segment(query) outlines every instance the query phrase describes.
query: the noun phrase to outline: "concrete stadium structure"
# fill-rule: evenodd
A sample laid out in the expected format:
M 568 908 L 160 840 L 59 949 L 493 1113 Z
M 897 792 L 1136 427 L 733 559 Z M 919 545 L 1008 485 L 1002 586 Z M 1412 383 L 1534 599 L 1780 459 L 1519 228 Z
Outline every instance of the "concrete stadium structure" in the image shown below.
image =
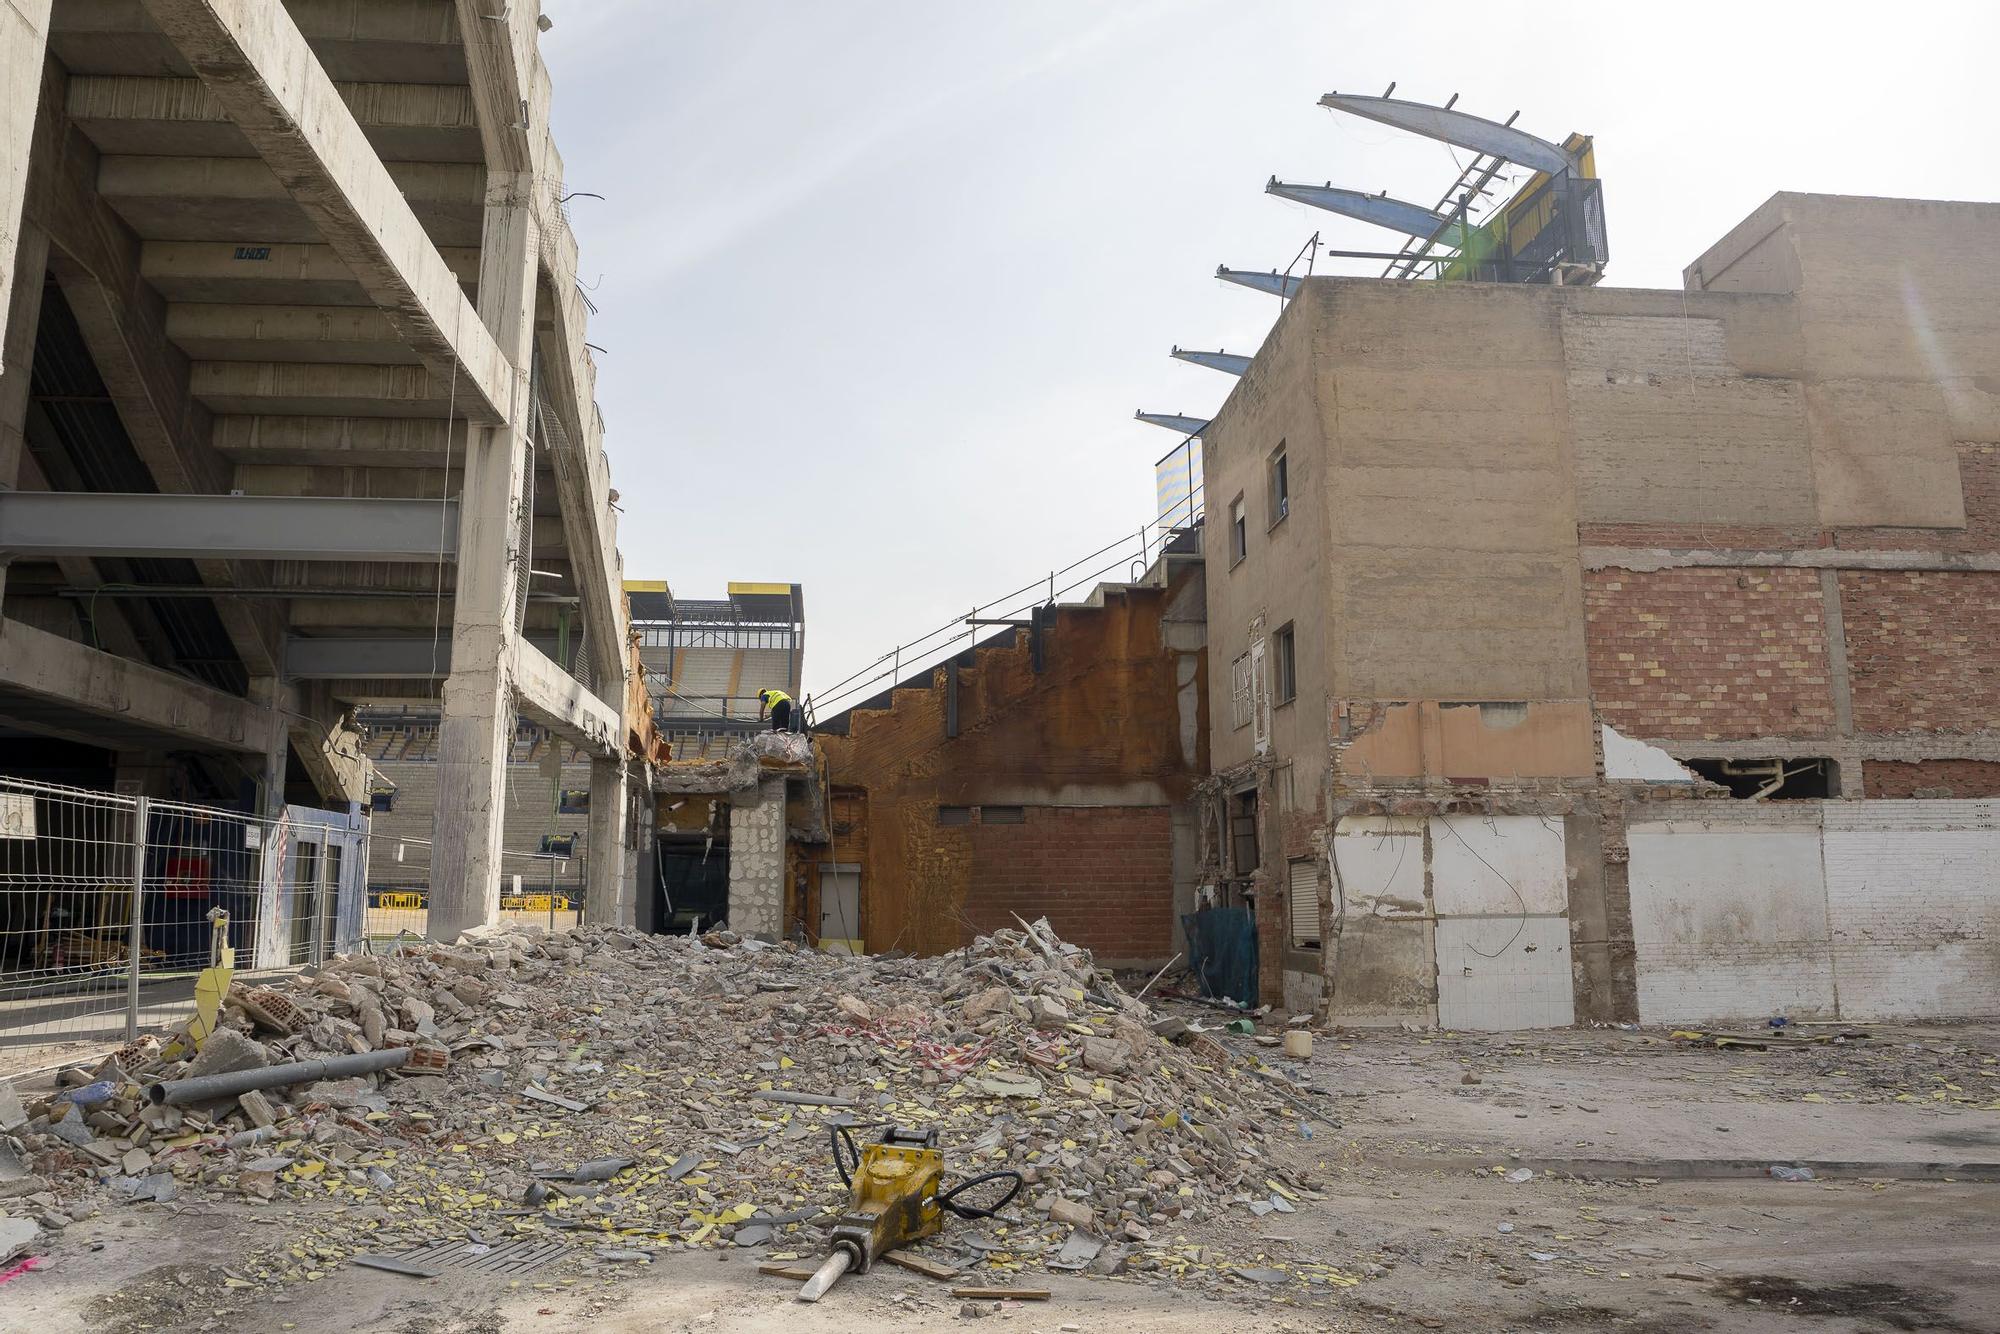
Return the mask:
M 589 915 L 630 921 L 634 862 L 627 788 L 646 784 L 629 760 L 627 623 L 612 501 L 561 162 L 547 128 L 552 85 L 538 54 L 539 5 L 442 0 L 30 0 L 0 8 L 0 190 L 0 558 L 7 559 L 0 650 L 0 745 L 32 748 L 46 737 L 133 757 L 170 752 L 206 763 L 218 791 L 242 774 L 266 813 L 305 786 L 320 804 L 366 802 L 370 770 L 351 719 L 355 707 L 442 697 L 430 924 L 441 937 L 495 915 L 500 889 L 505 757 L 524 717 L 590 758 Z

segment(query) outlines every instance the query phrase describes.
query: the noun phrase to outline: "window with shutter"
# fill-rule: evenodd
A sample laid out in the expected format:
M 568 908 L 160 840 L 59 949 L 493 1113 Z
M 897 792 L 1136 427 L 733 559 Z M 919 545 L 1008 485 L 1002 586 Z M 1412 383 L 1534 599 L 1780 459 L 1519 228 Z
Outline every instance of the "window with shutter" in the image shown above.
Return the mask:
M 1321 914 L 1318 890 L 1317 862 L 1311 859 L 1292 861 L 1289 866 L 1288 902 L 1291 921 L 1292 947 L 1302 949 L 1319 949 L 1321 945 Z
M 1250 654 L 1250 669 L 1252 700 L 1253 748 L 1256 754 L 1268 753 L 1270 745 L 1270 696 L 1267 667 L 1266 641 L 1260 639 L 1252 644 Z
M 1250 725 L 1251 719 L 1250 656 L 1246 653 L 1236 657 L 1232 663 L 1231 671 L 1232 701 L 1232 727 L 1241 728 Z

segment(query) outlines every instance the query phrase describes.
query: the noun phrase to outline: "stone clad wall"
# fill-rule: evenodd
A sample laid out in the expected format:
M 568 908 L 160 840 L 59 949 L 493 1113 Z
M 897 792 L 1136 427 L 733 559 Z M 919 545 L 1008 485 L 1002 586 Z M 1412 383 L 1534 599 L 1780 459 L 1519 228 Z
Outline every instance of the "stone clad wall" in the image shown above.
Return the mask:
M 786 821 L 785 782 L 781 777 L 761 780 L 755 805 L 744 799 L 733 801 L 730 811 L 729 887 L 729 927 L 744 935 L 764 935 L 776 939 L 783 935 L 784 879 Z

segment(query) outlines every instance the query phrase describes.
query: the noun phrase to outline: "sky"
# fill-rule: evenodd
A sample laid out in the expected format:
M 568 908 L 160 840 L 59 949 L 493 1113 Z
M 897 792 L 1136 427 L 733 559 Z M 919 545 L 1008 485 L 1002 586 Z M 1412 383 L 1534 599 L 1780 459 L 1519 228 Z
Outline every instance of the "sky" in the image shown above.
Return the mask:
M 1595 136 L 1615 286 L 1679 288 L 1682 267 L 1777 190 L 2000 200 L 1990 79 L 2000 8 L 1989 0 L 1648 2 L 1352 4 L 1328 0 L 985 0 L 543 0 L 566 189 L 605 195 L 570 202 L 592 322 L 627 577 L 665 579 L 683 597 L 719 597 L 731 579 L 804 585 L 807 689 L 821 692 L 905 643 L 1130 533 L 1132 553 L 1154 508 L 1152 466 L 1176 437 L 1133 419 L 1134 409 L 1210 416 L 1235 381 L 1167 357 L 1170 346 L 1255 352 L 1279 302 L 1214 279 L 1214 268 L 1284 269 L 1316 229 L 1332 247 L 1394 250 L 1396 235 L 1263 194 L 1269 175 L 1434 201 L 1458 172 L 1449 147 L 1317 106 L 1330 90 L 1444 101 L 1557 141 L 1573 130 Z M 1318 271 L 1373 273 L 1351 260 Z

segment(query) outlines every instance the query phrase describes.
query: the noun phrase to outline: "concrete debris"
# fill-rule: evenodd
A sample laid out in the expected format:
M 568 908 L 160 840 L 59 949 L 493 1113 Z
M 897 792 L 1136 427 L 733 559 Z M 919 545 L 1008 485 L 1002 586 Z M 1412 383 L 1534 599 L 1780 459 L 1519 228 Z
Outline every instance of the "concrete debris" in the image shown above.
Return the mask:
M 0 1216 L 0 1265 L 10 1261 L 34 1244 L 40 1233 L 40 1225 L 32 1219 Z
M 1043 923 L 995 932 L 940 958 L 857 957 L 711 935 L 698 939 L 588 926 L 555 935 L 512 922 L 386 955 L 337 956 L 312 976 L 259 989 L 254 1009 L 233 989 L 218 1029 L 191 1061 L 156 1042 L 125 1048 L 122 1067 L 77 1073 L 113 1081 L 109 1096 L 89 1111 L 48 1098 L 22 1107 L 23 1163 L 47 1188 L 45 1208 L 84 1218 L 98 1201 L 142 1205 L 190 1195 L 334 1205 L 307 1261 L 280 1247 L 251 1278 L 286 1283 L 356 1256 L 400 1253 L 447 1235 L 555 1239 L 587 1231 L 579 1262 L 619 1272 L 640 1252 L 766 1246 L 817 1255 L 846 1193 L 825 1146 L 832 1126 L 851 1126 L 864 1143 L 882 1122 L 938 1130 L 949 1182 L 1004 1168 L 1022 1172 L 1031 1194 L 993 1220 L 955 1220 L 935 1244 L 961 1263 L 1011 1275 L 1026 1266 L 1228 1276 L 1231 1256 L 1194 1266 L 1170 1239 L 1190 1225 L 1225 1218 L 1247 1198 L 1319 1199 L 1311 1185 L 1272 1162 L 1270 1136 L 1295 1133 L 1285 1102 L 1217 1042 L 1183 1046 L 1153 1031 L 1157 1016 Z M 149 1086 L 188 1077 L 403 1046 L 425 1057 L 393 1070 L 280 1087 L 203 1106 L 150 1106 Z

